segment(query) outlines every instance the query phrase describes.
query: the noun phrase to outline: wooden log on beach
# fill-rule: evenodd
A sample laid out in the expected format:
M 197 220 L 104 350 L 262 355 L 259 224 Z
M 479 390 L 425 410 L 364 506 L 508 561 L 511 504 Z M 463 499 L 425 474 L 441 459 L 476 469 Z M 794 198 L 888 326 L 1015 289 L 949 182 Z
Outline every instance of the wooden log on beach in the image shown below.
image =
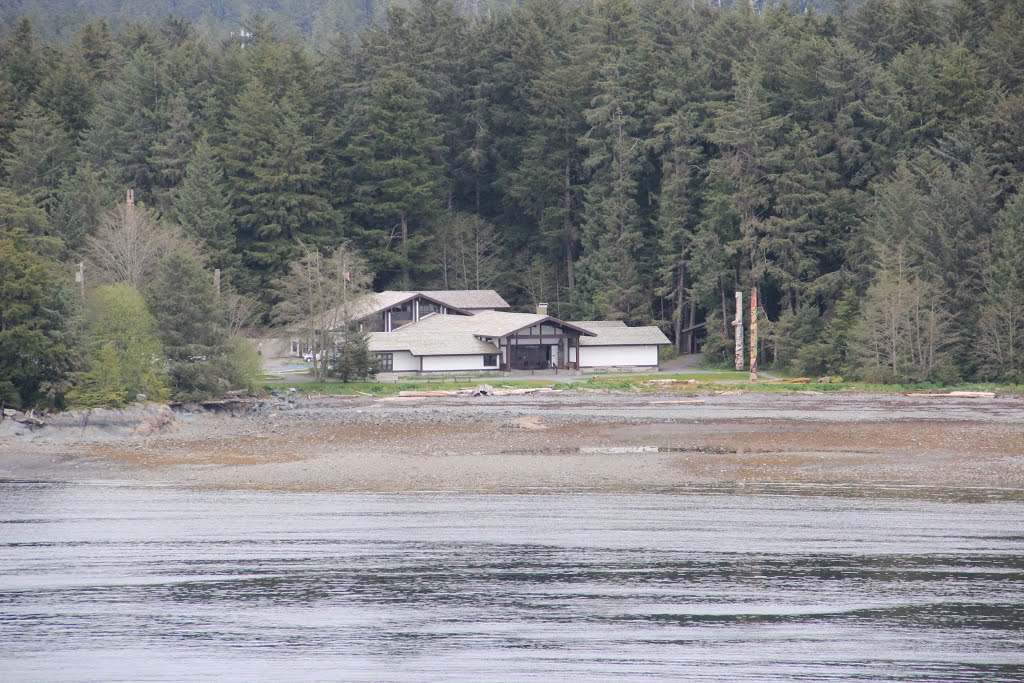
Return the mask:
M 496 389 L 488 395 L 497 396 L 506 396 L 525 395 L 539 393 L 553 393 L 558 390 L 548 387 L 535 387 L 533 388 L 499 389 Z

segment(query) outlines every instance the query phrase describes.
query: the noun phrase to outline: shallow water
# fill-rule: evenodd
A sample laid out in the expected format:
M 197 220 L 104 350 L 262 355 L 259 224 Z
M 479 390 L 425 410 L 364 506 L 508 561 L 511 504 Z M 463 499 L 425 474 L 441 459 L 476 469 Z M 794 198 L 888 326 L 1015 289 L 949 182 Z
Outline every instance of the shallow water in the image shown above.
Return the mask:
M 392 495 L 214 492 L 107 484 L 0 483 L 0 666 L 4 680 L 553 680 L 641 680 L 1024 681 L 1024 503 L 995 496 L 988 502 L 883 496 L 800 495 L 783 487 L 756 496 L 708 489 L 676 494 Z

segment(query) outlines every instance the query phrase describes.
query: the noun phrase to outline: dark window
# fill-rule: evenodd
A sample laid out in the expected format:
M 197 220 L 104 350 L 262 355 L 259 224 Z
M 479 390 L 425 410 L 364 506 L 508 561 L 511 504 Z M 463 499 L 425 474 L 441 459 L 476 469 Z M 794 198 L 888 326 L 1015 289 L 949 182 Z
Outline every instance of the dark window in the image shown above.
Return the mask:
M 483 355 L 483 365 L 486 367 L 494 367 L 498 365 L 498 355 L 494 354 Z
M 385 372 L 393 371 L 393 353 L 387 352 L 380 352 L 375 354 L 380 364 L 380 371 Z

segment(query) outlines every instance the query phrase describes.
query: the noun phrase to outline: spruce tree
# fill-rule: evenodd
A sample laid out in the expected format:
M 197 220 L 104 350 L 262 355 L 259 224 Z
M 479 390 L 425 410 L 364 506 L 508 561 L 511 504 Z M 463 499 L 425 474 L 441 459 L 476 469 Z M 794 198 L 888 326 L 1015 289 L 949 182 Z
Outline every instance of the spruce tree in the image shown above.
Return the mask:
M 94 235 L 99 228 L 102 216 L 107 209 L 114 204 L 116 196 L 113 190 L 103 182 L 102 177 L 87 162 L 77 166 L 72 174 L 64 177 L 58 186 L 50 216 L 53 234 L 63 240 L 66 253 L 75 253 L 79 251 L 88 237 Z
M 222 155 L 227 169 L 237 246 L 244 268 L 248 271 L 244 285 L 249 291 L 264 290 L 267 284 L 286 270 L 288 264 L 299 252 L 297 241 L 302 240 L 317 244 L 330 242 L 339 236 L 340 218 L 324 197 L 325 173 L 317 141 L 311 133 L 317 122 L 302 104 L 287 97 L 279 102 L 265 102 L 266 90 L 255 80 L 249 86 L 234 110 L 229 130 L 240 134 L 222 148 Z M 245 140 L 249 144 L 239 145 L 234 140 Z
M 704 200 L 706 220 L 720 235 L 722 243 L 741 258 L 735 263 L 743 288 L 755 286 L 771 267 L 764 250 L 765 220 L 771 197 L 771 181 L 775 176 L 779 159 L 778 138 L 786 117 L 771 115 L 761 81 L 762 73 L 755 67 L 737 77 L 733 101 L 716 106 L 713 128 L 707 138 L 719 147 L 719 156 L 709 164 L 709 187 Z
M 983 379 L 1024 383 L 1024 195 L 1018 194 L 999 215 L 997 226 L 993 233 L 989 262 L 986 269 L 981 297 L 981 309 L 976 329 L 974 351 L 978 360 L 978 375 Z
M 230 205 L 224 189 L 224 174 L 212 148 L 206 140 L 202 139 L 195 146 L 194 151 L 185 168 L 183 181 L 172 193 L 170 214 L 174 221 L 181 226 L 186 234 L 197 239 L 203 244 L 213 266 L 226 270 L 236 264 L 235 250 L 235 235 L 232 228 Z
M 225 317 L 218 303 L 217 294 L 214 289 L 212 272 L 205 270 L 196 258 L 182 250 L 176 249 L 167 254 L 161 261 L 153 281 L 145 290 L 148 307 L 158 324 L 159 334 L 167 360 L 170 385 L 174 395 L 182 399 L 197 399 L 219 394 L 237 386 L 231 371 L 231 349 Z
M 42 68 L 40 51 L 31 21 L 27 18 L 22 18 L 17 24 L 7 40 L 0 45 L 0 67 L 14 88 L 16 100 L 19 104 L 26 102 L 36 90 L 42 77 Z
M 98 90 L 96 106 L 88 118 L 88 129 L 84 135 L 81 146 L 83 158 L 112 181 L 126 184 L 140 193 L 140 200 L 151 189 L 156 179 L 156 171 L 151 164 L 152 148 L 160 131 L 165 128 L 168 114 L 166 104 L 170 94 L 164 65 L 147 45 L 135 51 L 118 78 L 102 85 Z
M 54 260 L 35 252 L 31 238 L 22 227 L 0 228 L 0 403 L 19 408 L 50 406 L 60 407 L 70 371 L 73 367 L 75 355 L 69 324 L 74 309 L 73 296 L 70 290 L 66 268 Z
M 565 273 L 568 310 L 575 310 L 577 289 L 576 262 L 579 256 L 580 229 L 584 179 L 583 163 L 586 153 L 578 142 L 588 129 L 584 113 L 590 101 L 592 62 L 583 49 L 585 43 L 580 19 L 562 3 L 542 4 L 536 1 L 527 6 L 530 22 L 527 27 L 541 31 L 546 38 L 535 78 L 523 87 L 529 98 L 530 112 L 524 123 L 525 133 L 514 137 L 525 140 L 519 153 L 519 165 L 509 169 L 501 182 L 506 195 L 532 223 L 532 231 L 519 239 L 524 247 L 542 250 L 551 269 Z
M 96 91 L 88 73 L 77 57 L 66 55 L 59 55 L 54 58 L 54 62 L 50 64 L 34 96 L 35 100 L 69 133 L 77 135 L 83 131 L 87 123 L 87 118 L 95 104 Z
M 354 179 L 354 208 L 356 215 L 369 229 L 363 240 L 370 258 L 375 266 L 398 272 L 397 282 L 407 290 L 429 264 L 419 254 L 427 239 L 426 230 L 442 209 L 443 168 L 435 157 L 442 140 L 433 117 L 428 111 L 426 93 L 413 79 L 403 73 L 395 73 L 371 85 L 370 93 L 356 105 L 352 136 L 346 153 L 352 160 Z
M 369 332 L 360 329 L 354 325 L 349 325 L 338 335 L 336 355 L 336 360 L 328 373 L 344 382 L 364 380 L 377 374 L 379 370 L 379 361 L 369 352 Z
M 32 199 L 36 205 L 48 210 L 52 210 L 61 180 L 69 171 L 74 160 L 72 146 L 65 132 L 56 121 L 34 102 L 29 102 L 12 134 L 11 143 L 14 151 L 3 162 L 12 189 Z
M 171 206 L 170 194 L 182 183 L 185 176 L 185 169 L 195 143 L 195 134 L 193 118 L 189 108 L 187 99 L 183 93 L 178 93 L 170 104 L 170 112 L 166 128 L 158 134 L 152 143 L 148 161 L 153 171 L 153 190 L 157 206 L 165 210 Z

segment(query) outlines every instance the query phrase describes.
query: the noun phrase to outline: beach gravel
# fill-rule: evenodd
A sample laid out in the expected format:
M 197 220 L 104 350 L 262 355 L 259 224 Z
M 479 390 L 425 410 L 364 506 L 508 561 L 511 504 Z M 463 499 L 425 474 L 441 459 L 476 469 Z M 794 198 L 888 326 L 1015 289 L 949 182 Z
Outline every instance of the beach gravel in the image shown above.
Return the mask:
M 893 395 L 747 393 L 698 396 L 682 404 L 677 395 L 563 392 L 522 396 L 438 397 L 393 400 L 364 397 L 289 398 L 230 413 L 183 409 L 160 430 L 123 431 L 114 438 L 26 438 L 10 436 L 0 439 L 0 477 L 11 479 L 128 480 L 206 487 L 357 491 L 430 491 L 663 490 L 694 485 L 751 485 L 777 483 L 859 484 L 977 489 L 1024 490 L 1024 401 L 1017 397 L 958 399 Z

